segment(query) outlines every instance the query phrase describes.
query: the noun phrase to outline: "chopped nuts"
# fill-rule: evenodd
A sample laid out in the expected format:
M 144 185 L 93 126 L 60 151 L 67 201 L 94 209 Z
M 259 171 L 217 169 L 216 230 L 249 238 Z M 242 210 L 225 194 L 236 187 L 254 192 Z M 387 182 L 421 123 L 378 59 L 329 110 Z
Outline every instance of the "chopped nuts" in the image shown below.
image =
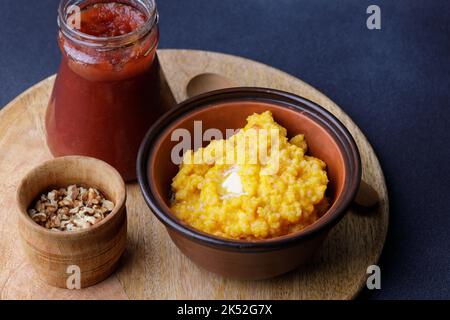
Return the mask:
M 54 190 L 42 195 L 35 205 L 28 210 L 29 216 L 38 224 L 50 230 L 57 231 L 75 231 L 89 228 L 104 219 L 108 214 L 112 212 L 115 206 L 114 203 L 108 200 L 96 189 L 79 187 L 75 185 L 71 185 L 66 189 L 62 188 L 58 190 Z

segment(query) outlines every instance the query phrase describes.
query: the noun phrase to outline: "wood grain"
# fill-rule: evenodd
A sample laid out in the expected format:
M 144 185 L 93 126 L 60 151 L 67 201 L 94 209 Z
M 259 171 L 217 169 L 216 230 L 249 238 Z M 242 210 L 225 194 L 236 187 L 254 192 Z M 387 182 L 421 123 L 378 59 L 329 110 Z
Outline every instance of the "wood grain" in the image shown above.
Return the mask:
M 127 233 L 127 219 L 125 206 L 126 196 L 126 186 L 119 172 L 107 163 L 93 158 L 78 156 L 70 156 L 53 159 L 43 163 L 36 167 L 22 179 L 17 192 L 17 199 L 19 222 L 18 229 L 23 245 L 23 249 L 29 261 L 39 275 L 42 280 L 51 285 L 67 289 L 68 267 L 76 265 L 81 269 L 80 286 L 85 288 L 101 282 L 110 276 L 115 270 L 126 247 Z M 31 220 L 27 211 L 41 194 L 53 188 L 66 187 L 73 184 L 78 184 L 96 188 L 115 204 L 115 208 L 105 219 L 88 229 L 74 232 L 54 232 L 41 227 Z
M 113 277 L 95 287 L 75 292 L 78 299 L 89 298 L 173 299 L 353 299 L 365 284 L 367 266 L 376 264 L 381 253 L 387 232 L 389 213 L 388 195 L 382 171 L 375 153 L 364 135 L 346 114 L 330 99 L 304 82 L 278 70 L 243 58 L 209 52 L 182 50 L 160 50 L 159 54 L 163 68 L 177 100 L 182 102 L 186 97 L 186 85 L 192 77 L 202 73 L 217 73 L 232 79 L 237 85 L 269 87 L 292 92 L 318 103 L 336 115 L 348 128 L 357 142 L 362 158 L 364 180 L 374 187 L 380 197 L 380 203 L 374 208 L 360 213 L 354 207 L 331 233 L 323 249 L 311 263 L 287 275 L 266 281 L 240 281 L 223 278 L 199 269 L 178 251 L 161 225 L 146 206 L 137 185 L 131 184 L 127 186 L 128 236 L 127 250 L 120 268 Z M 36 165 L 51 158 L 45 144 L 43 117 L 54 78 L 49 78 L 23 93 L 0 112 L 0 217 L 3 221 L 0 225 L 1 248 L 0 253 L 0 295 L 1 299 L 31 298 L 35 299 L 66 298 L 70 292 L 60 289 L 52 290 L 39 283 L 39 277 L 28 268 L 17 237 L 14 195 L 21 178 Z M 123 292 L 118 289 L 118 283 L 123 288 Z

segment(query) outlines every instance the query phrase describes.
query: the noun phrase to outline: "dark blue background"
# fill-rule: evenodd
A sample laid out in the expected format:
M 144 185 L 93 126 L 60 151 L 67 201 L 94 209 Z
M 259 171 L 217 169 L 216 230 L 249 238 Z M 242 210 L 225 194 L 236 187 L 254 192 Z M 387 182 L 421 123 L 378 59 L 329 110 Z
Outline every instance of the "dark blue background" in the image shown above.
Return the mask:
M 450 157 L 450 80 L 450 0 L 370 0 L 172 0 L 160 0 L 158 4 L 161 16 L 161 48 L 189 48 L 223 52 L 246 57 L 271 65 L 299 77 L 322 91 L 335 101 L 351 116 L 366 134 L 379 156 L 387 179 L 391 202 L 391 218 L 388 238 L 380 264 L 382 269 L 382 290 L 374 292 L 364 291 L 362 297 L 381 298 L 450 298 L 450 174 L 448 169 Z M 56 43 L 56 16 L 57 0 L 2 0 L 0 6 L 0 106 L 5 104 L 28 87 L 57 71 L 60 56 Z M 371 4 L 378 4 L 382 11 L 382 30 L 370 31 L 366 28 L 366 8 Z

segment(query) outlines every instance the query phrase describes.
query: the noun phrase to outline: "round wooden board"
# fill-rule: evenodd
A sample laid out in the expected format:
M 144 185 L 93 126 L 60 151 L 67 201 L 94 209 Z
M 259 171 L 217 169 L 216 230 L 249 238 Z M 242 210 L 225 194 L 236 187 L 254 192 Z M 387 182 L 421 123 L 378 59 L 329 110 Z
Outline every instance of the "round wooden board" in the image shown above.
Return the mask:
M 331 100 L 304 82 L 280 71 L 259 63 L 238 57 L 210 52 L 183 50 L 159 50 L 162 66 L 178 102 L 186 99 L 186 85 L 191 78 L 205 72 L 218 73 L 233 79 L 238 85 L 268 87 L 289 91 L 311 100 L 325 107 L 339 118 L 353 134 L 361 152 L 363 167 L 363 178 L 377 190 L 381 199 L 379 206 L 368 211 L 359 212 L 354 207 L 330 234 L 322 250 L 312 262 L 289 274 L 270 280 L 253 282 L 228 279 L 207 272 L 198 268 L 179 252 L 168 236 L 164 228 L 147 207 L 136 184 L 128 185 L 128 200 L 127 204 L 129 225 L 127 250 L 120 269 L 105 282 L 85 290 L 74 291 L 52 288 L 43 283 L 26 262 L 17 238 L 15 192 L 20 179 L 33 167 L 51 157 L 45 143 L 43 117 L 54 79 L 48 78 L 22 94 L 0 112 L 0 242 L 0 298 L 5 299 L 219 299 L 353 299 L 365 284 L 367 266 L 377 263 L 383 247 L 388 227 L 389 206 L 386 185 L 377 157 L 364 135 L 346 114 Z

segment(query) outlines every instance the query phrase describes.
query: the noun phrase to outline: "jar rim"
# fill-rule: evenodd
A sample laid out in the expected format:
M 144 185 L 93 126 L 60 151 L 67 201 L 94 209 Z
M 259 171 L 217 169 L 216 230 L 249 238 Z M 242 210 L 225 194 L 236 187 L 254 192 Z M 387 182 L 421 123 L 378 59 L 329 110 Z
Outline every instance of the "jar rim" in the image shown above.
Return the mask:
M 142 9 L 147 16 L 147 21 L 143 24 L 131 32 L 123 35 L 108 37 L 100 37 L 84 33 L 70 26 L 67 20 L 72 7 L 82 5 L 86 6 L 92 4 L 100 3 L 117 2 L 114 0 L 110 0 L 106 1 L 102 0 L 61 0 L 58 9 L 58 18 L 57 20 L 59 28 L 63 35 L 73 41 L 83 45 L 91 47 L 112 48 L 122 47 L 135 42 L 144 37 L 152 30 L 154 26 L 158 24 L 159 16 L 156 5 L 155 0 L 120 0 L 120 4 L 129 4 L 133 6 Z

